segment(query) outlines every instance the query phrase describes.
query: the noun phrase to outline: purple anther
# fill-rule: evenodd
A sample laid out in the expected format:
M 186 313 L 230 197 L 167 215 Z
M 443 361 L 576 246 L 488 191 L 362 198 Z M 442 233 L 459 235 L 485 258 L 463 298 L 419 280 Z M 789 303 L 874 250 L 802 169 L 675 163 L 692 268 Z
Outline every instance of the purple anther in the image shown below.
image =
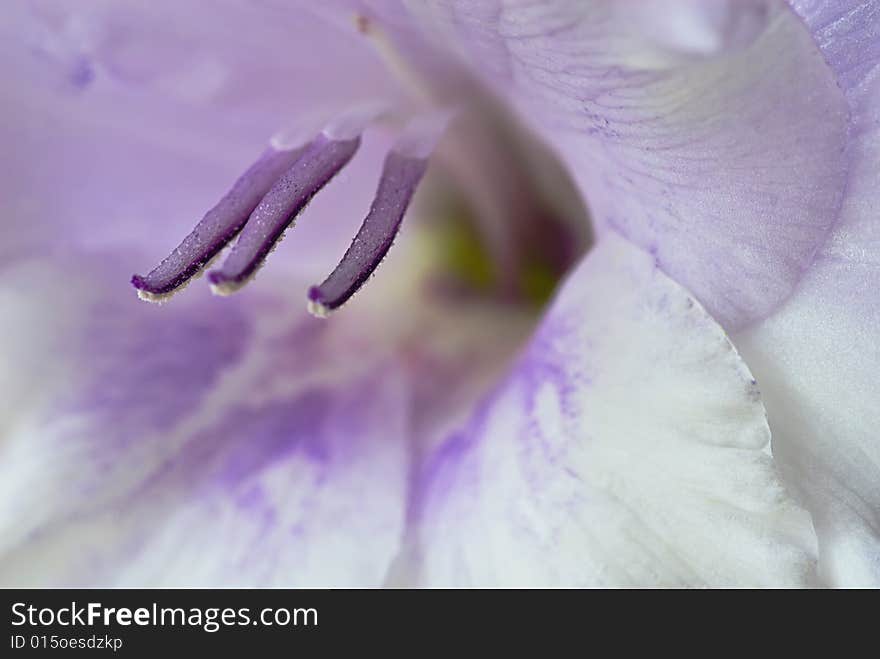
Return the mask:
M 177 248 L 146 276 L 134 275 L 131 281 L 141 298 L 150 301 L 159 301 L 173 293 L 185 284 L 214 258 L 240 231 L 250 215 L 278 179 L 298 159 L 304 149 L 277 150 L 269 147 L 259 158 L 235 183 L 230 191 L 209 211 Z
M 376 195 L 368 214 L 349 248 L 335 269 L 320 286 L 312 286 L 308 293 L 309 311 L 318 316 L 323 316 L 342 305 L 360 288 L 376 269 L 392 245 L 412 196 L 427 167 L 427 159 L 403 154 L 393 151 L 386 158 Z
M 315 194 L 329 182 L 351 159 L 359 147 L 360 137 L 349 139 L 333 139 L 322 133 L 307 146 L 300 157 L 277 181 L 253 211 L 221 269 L 209 272 L 208 278 L 215 293 L 229 294 L 241 287 L 255 272 L 286 230 Z

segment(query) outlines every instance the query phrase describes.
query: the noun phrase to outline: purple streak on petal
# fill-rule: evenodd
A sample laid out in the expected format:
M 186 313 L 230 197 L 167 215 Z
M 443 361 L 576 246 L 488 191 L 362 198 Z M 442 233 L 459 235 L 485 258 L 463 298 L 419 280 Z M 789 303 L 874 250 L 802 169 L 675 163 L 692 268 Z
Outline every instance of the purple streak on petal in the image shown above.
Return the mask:
M 269 147 L 258 159 L 235 183 L 232 188 L 203 218 L 177 248 L 146 276 L 134 275 L 131 280 L 142 299 L 155 300 L 172 293 L 195 275 L 230 242 L 241 229 L 248 217 L 277 180 L 296 161 L 304 149 L 278 150 Z
M 376 269 L 391 247 L 413 194 L 427 167 L 427 159 L 407 156 L 393 151 L 386 158 L 375 198 L 367 216 L 349 248 L 338 265 L 320 286 L 313 286 L 308 293 L 309 309 L 317 315 L 323 315 L 345 303 L 364 283 Z
M 321 134 L 310 143 L 301 156 L 268 192 L 250 216 L 237 242 L 221 268 L 208 274 L 214 293 L 227 294 L 240 288 L 260 265 L 282 236 L 284 232 L 315 194 L 323 188 L 351 159 L 360 145 L 360 137 L 344 140 L 336 140 Z

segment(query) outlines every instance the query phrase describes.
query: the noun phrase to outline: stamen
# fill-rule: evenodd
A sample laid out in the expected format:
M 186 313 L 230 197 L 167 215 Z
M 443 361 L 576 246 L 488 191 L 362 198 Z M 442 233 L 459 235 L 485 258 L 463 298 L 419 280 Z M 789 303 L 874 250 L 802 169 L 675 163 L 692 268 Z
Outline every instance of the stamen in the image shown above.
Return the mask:
M 368 279 L 390 249 L 414 192 L 427 167 L 427 158 L 419 155 L 404 154 L 394 150 L 386 157 L 377 192 L 368 214 L 349 248 L 335 269 L 320 286 L 312 286 L 308 293 L 308 309 L 315 316 L 324 317 L 347 301 Z
M 351 159 L 360 145 L 360 136 L 347 139 L 338 139 L 322 133 L 307 146 L 301 156 L 275 184 L 255 208 L 221 269 L 210 272 L 208 276 L 213 292 L 224 295 L 234 292 L 247 282 L 283 235 L 285 231 L 314 195 L 324 187 Z
M 239 232 L 260 201 L 284 172 L 289 169 L 303 152 L 303 148 L 282 150 L 268 148 L 259 158 L 235 183 L 230 191 L 209 211 L 177 248 L 146 276 L 134 275 L 131 281 L 141 299 L 153 302 L 161 302 L 169 297 L 203 269 Z

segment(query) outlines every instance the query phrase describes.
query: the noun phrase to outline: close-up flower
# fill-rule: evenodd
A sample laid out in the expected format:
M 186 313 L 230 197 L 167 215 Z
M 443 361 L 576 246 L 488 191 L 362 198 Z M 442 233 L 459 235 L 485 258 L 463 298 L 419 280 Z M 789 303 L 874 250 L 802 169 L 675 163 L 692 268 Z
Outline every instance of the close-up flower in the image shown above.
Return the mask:
M 0 282 L 0 585 L 35 587 L 879 587 L 880 574 L 880 180 L 880 3 L 876 0 L 78 0 L 9 0 L 0 7 L 0 51 L 3 63 Z

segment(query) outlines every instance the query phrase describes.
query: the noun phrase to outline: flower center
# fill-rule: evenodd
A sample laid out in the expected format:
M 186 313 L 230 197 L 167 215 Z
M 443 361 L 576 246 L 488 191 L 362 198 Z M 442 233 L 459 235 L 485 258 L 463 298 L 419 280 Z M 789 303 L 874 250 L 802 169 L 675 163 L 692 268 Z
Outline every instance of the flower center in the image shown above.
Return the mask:
M 560 161 L 511 117 L 496 109 L 481 109 L 460 115 L 432 157 L 432 169 L 419 200 L 418 217 L 437 254 L 439 274 L 458 291 L 539 307 L 549 299 L 558 282 L 586 250 L 591 238 L 590 224 L 580 194 Z
M 385 159 L 375 197 L 347 252 L 325 280 L 307 291 L 308 309 L 321 318 L 342 306 L 365 284 L 390 249 L 414 194 L 426 172 L 429 156 L 438 163 L 435 190 L 443 190 L 440 204 L 435 193 L 426 213 L 446 239 L 437 240 L 453 278 L 472 289 L 535 303 L 547 300 L 557 281 L 587 245 L 585 210 L 570 201 L 580 199 L 561 166 L 537 141 L 520 128 L 503 107 L 484 93 L 473 93 L 473 84 L 459 97 L 455 113 L 425 106 L 426 97 L 421 94 L 418 113 L 408 124 Z M 383 113 L 378 109 L 356 108 L 337 118 L 307 143 L 293 146 L 274 144 L 253 163 L 171 254 L 146 276 L 135 275 L 131 282 L 143 300 L 161 302 L 185 286 L 237 238 L 222 266 L 207 273 L 213 293 L 230 295 L 248 282 L 311 199 L 349 163 L 360 147 L 362 131 Z M 359 29 L 399 59 L 382 34 L 364 21 Z M 550 178 L 556 190 L 548 192 L 540 181 Z M 405 63 L 396 65 L 410 75 Z

